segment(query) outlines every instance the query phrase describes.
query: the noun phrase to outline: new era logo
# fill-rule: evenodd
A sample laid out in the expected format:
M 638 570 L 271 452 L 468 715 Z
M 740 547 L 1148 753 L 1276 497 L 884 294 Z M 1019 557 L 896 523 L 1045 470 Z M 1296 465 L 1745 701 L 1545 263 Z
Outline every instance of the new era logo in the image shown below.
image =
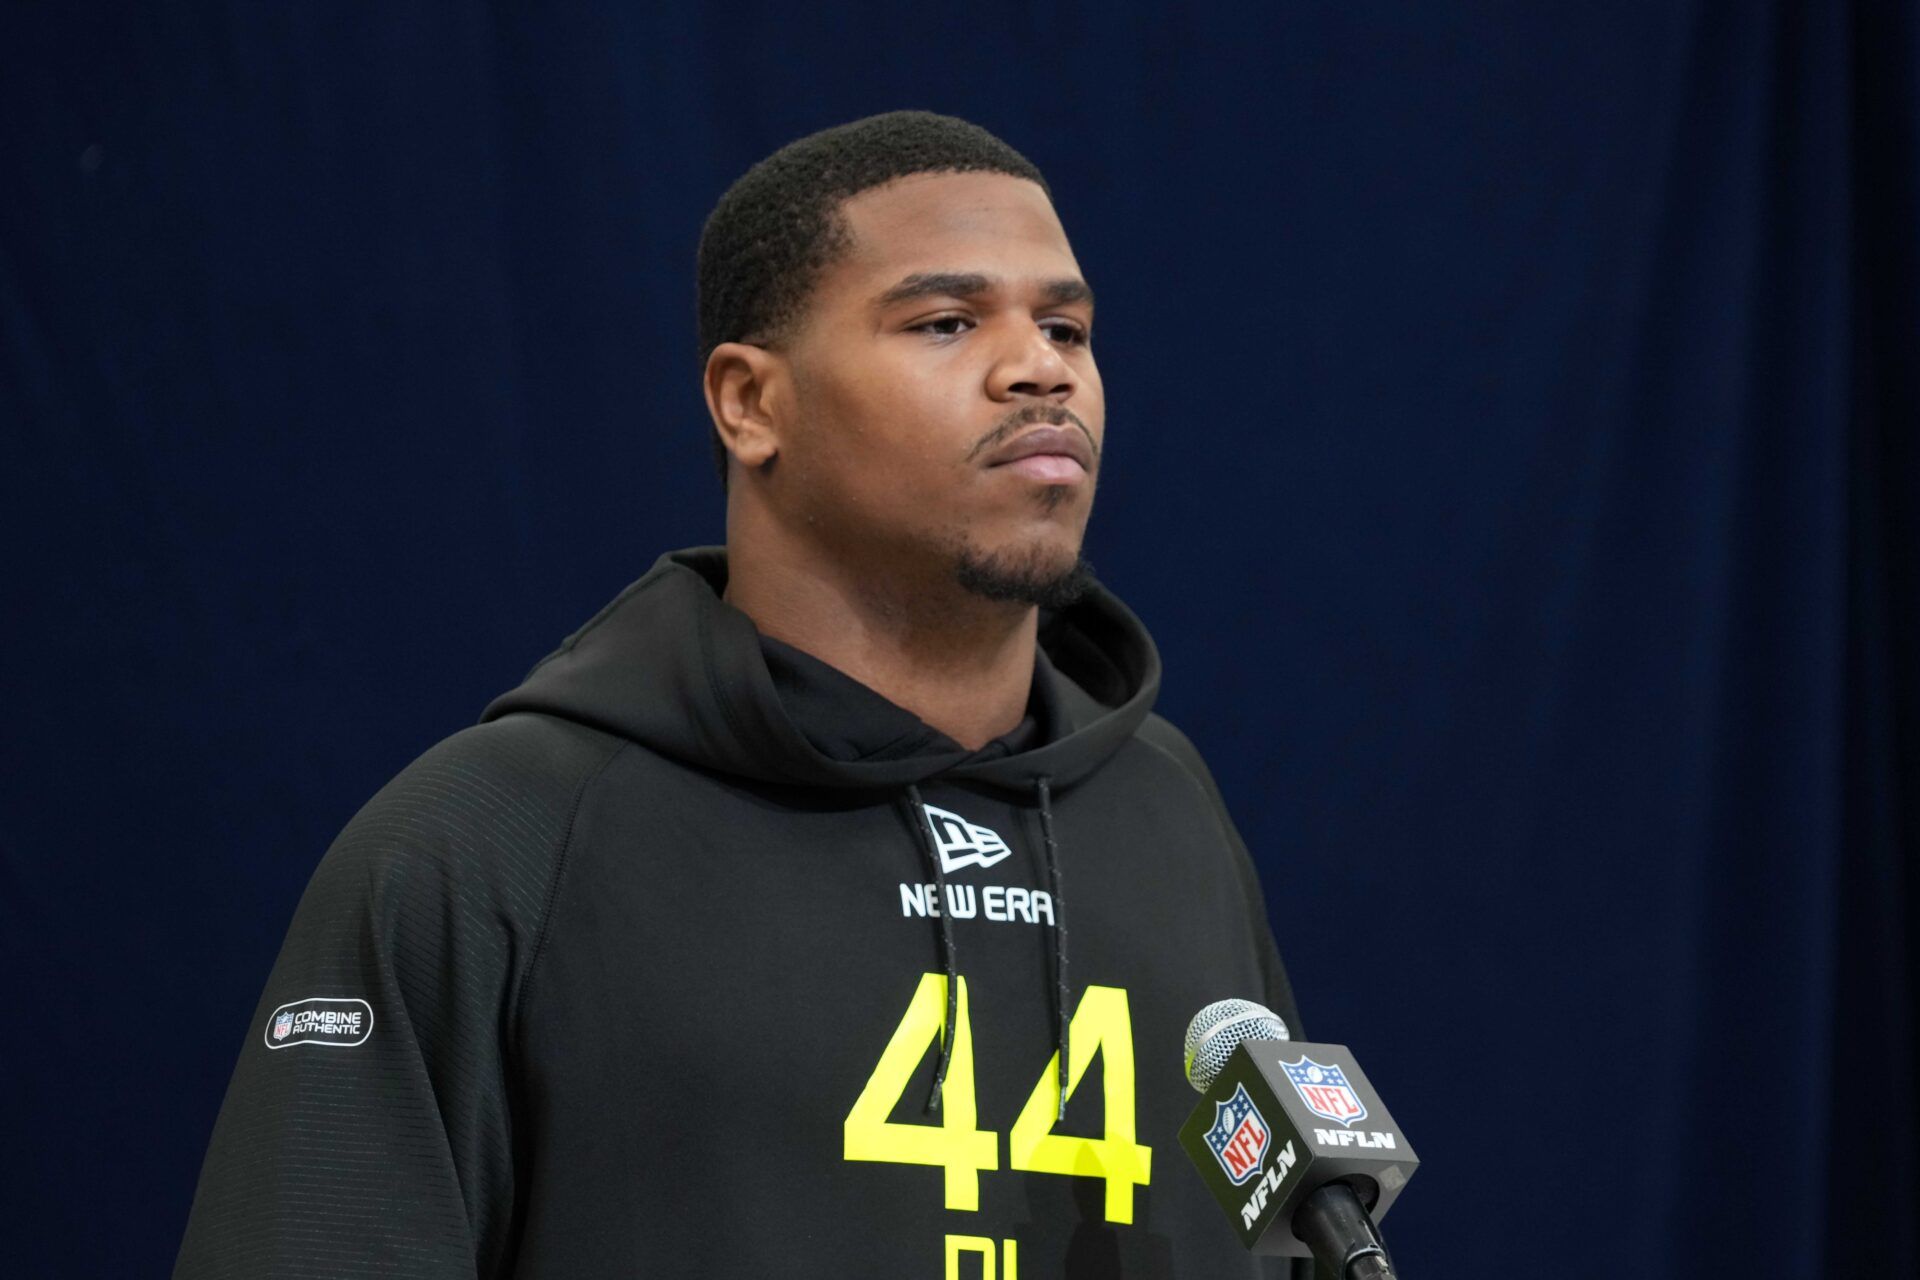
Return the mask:
M 1011 851 L 1005 841 L 991 829 L 968 822 L 957 814 L 929 805 L 923 805 L 936 845 L 943 871 L 950 874 L 961 868 L 969 866 L 989 867 L 1008 857 Z

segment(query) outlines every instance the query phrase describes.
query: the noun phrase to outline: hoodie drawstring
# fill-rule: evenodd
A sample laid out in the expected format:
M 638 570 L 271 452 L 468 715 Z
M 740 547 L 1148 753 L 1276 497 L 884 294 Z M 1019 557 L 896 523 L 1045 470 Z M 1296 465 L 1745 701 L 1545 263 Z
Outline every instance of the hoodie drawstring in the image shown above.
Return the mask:
M 906 789 L 907 817 L 936 885 L 937 910 L 935 914 L 946 985 L 946 1009 L 934 1080 L 924 1111 L 931 1114 L 940 1108 L 945 1075 L 951 1060 L 952 1046 L 956 1028 L 958 984 L 954 941 L 947 907 L 948 899 L 944 867 L 935 847 L 926 809 L 916 785 L 909 783 Z
M 1057 847 L 1052 824 L 1050 778 L 1042 774 L 1034 779 L 1053 911 L 1054 943 L 1053 1001 L 1056 1027 L 1059 1097 L 1056 1123 L 1064 1119 L 1069 1085 L 1069 1038 L 1066 931 L 1064 905 Z
M 933 1084 L 923 1111 L 930 1114 L 939 1110 L 957 1024 L 958 979 L 944 865 L 938 853 L 925 804 L 916 784 L 908 783 L 903 801 L 906 818 L 935 883 L 937 908 L 935 918 L 946 988 L 946 1007 Z M 1059 1098 L 1056 1123 L 1064 1119 L 1070 1074 L 1066 928 L 1061 874 L 1052 817 L 1050 776 L 1036 775 L 1034 781 L 1052 909 L 1054 939 L 1051 1001 L 1055 1024 Z

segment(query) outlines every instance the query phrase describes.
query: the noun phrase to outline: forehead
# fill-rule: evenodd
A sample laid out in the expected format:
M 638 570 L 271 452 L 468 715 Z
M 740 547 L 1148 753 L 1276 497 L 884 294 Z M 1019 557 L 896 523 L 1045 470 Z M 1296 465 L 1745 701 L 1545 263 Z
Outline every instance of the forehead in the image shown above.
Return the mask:
M 1078 267 L 1052 204 L 1037 183 L 997 173 L 917 174 L 856 194 L 841 205 L 841 213 L 852 236 L 852 248 L 825 272 L 820 282 L 823 299 L 830 294 L 842 305 L 862 305 L 903 277 L 920 272 L 978 272 L 1015 282 L 1078 275 Z

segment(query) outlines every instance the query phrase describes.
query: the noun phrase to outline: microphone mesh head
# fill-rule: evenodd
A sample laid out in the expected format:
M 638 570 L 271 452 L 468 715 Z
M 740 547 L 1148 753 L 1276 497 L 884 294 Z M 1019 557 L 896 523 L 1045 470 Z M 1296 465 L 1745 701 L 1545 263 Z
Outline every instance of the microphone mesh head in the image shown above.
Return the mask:
M 1242 999 L 1225 999 L 1206 1006 L 1191 1021 L 1185 1037 L 1184 1058 L 1187 1079 L 1196 1091 L 1204 1093 L 1210 1088 L 1236 1048 L 1244 1042 L 1258 1040 L 1289 1040 L 1291 1035 L 1283 1020 L 1262 1005 Z

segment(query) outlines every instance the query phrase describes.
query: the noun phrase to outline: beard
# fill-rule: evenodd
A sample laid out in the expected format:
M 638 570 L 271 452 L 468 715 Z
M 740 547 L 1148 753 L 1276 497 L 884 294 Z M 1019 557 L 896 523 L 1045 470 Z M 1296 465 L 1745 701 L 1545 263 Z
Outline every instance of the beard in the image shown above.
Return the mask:
M 1060 610 L 1078 601 L 1093 583 L 1092 565 L 1077 552 L 1068 560 L 1037 545 L 1020 550 L 989 553 L 971 545 L 961 545 L 954 560 L 954 580 L 963 590 L 989 600 L 1034 605 L 1051 610 Z

